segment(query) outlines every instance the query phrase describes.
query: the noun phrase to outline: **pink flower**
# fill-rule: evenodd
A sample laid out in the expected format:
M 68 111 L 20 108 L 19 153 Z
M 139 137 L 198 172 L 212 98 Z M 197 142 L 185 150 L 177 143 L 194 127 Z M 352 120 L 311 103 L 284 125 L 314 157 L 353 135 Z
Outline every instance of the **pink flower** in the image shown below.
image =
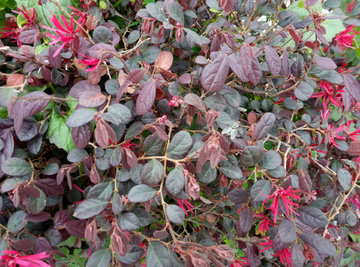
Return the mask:
M 52 18 L 48 17 L 52 22 L 56 28 L 57 29 L 51 28 L 41 24 L 42 27 L 49 30 L 56 32 L 57 36 L 54 35 L 50 33 L 46 34 L 51 37 L 55 40 L 51 42 L 48 44 L 53 45 L 62 42 L 62 43 L 55 53 L 54 53 L 53 57 L 60 53 L 61 49 L 65 47 L 66 46 L 70 46 L 70 45 L 74 40 L 77 33 L 81 31 L 80 27 L 74 30 L 74 19 L 72 16 L 70 19 L 70 26 L 67 21 L 63 15 L 61 16 L 63 23 L 64 24 L 61 24 L 54 14 Z M 85 22 L 85 20 L 80 18 L 78 22 L 80 24 L 83 26 Z
M 301 190 L 292 190 L 291 191 L 292 187 L 291 185 L 289 188 L 285 190 L 280 187 L 276 189 L 276 191 L 271 195 L 270 196 L 263 194 L 264 196 L 268 197 L 263 203 L 263 205 L 270 200 L 273 200 L 271 207 L 266 209 L 271 209 L 274 215 L 274 223 L 276 223 L 277 215 L 278 215 L 278 211 L 279 203 L 281 208 L 285 215 L 289 218 L 290 214 L 289 215 L 289 210 L 293 212 L 298 215 L 294 210 L 292 206 L 294 206 L 298 207 L 300 206 L 289 199 L 290 197 L 299 200 L 300 196 L 294 193 L 301 192 Z M 286 210 L 282 209 L 284 204 Z M 258 192 L 262 193 L 261 191 Z M 281 201 L 282 203 L 279 202 Z
M 257 236 L 260 233 L 265 234 L 265 232 L 269 230 L 269 225 L 271 226 L 275 226 L 275 225 L 272 220 L 268 218 L 259 210 L 257 211 L 260 213 L 256 213 L 255 212 L 254 217 L 263 218 L 260 221 L 259 226 L 257 232 Z
M 335 39 L 338 43 L 340 52 L 341 51 L 345 51 L 345 47 L 351 48 L 352 49 L 356 49 L 351 45 L 353 44 L 353 40 L 356 34 L 360 33 L 360 32 L 359 32 L 352 30 L 352 29 L 356 26 L 354 25 L 346 27 L 346 30 L 338 34 L 336 38 L 335 36 Z M 351 32 L 352 31 L 352 34 L 347 34 Z
M 177 107 L 181 104 L 184 103 L 184 100 L 180 99 L 177 98 L 179 97 L 175 95 L 172 99 L 172 101 L 171 99 L 168 105 L 170 106 L 174 106 Z
M 184 204 L 193 215 L 194 213 L 192 209 L 193 207 L 194 209 L 194 206 L 186 200 L 180 199 L 176 199 L 178 200 L 178 204 L 180 208 L 184 211 L 187 216 L 188 214 L 186 210 L 183 205 Z
M 91 68 L 86 69 L 85 72 L 89 72 L 97 69 L 97 68 L 103 61 L 93 57 L 87 55 L 83 55 L 84 57 L 84 59 L 82 60 L 78 60 L 78 64 L 79 63 L 85 66 L 85 67 L 89 66 Z
M 317 98 L 316 104 L 320 99 L 322 96 L 323 98 L 323 106 L 327 108 L 329 101 L 334 105 L 340 107 L 344 106 L 343 105 L 342 97 L 341 93 L 345 91 L 338 88 L 334 88 L 331 84 L 327 82 L 321 81 L 319 85 L 322 90 L 321 92 L 317 92 L 313 93 L 312 98 Z
M 17 14 L 22 15 L 24 16 L 26 20 L 26 24 L 22 27 L 21 31 L 22 31 L 28 27 L 31 26 L 35 25 L 37 20 L 35 10 L 35 8 L 34 8 L 27 10 L 23 4 L 22 6 L 24 10 L 21 10 L 21 9 L 17 7 L 17 8 L 19 11 L 20 12 L 12 10 L 14 11 L 13 12 Z
M 360 136 L 360 129 L 358 129 L 352 132 L 349 131 L 350 126 L 353 122 L 357 122 L 354 120 L 349 120 L 346 124 L 347 128 L 346 126 L 346 135 L 349 136 L 352 141 L 356 141 L 359 140 Z
M 356 212 L 357 216 L 360 216 L 360 205 L 358 193 L 355 194 L 351 197 L 346 200 L 345 202 L 349 202 L 355 205 L 356 209 Z
M 356 1 L 354 0 L 352 0 L 351 3 L 347 4 L 347 9 L 343 10 L 346 11 L 350 14 L 351 14 L 351 12 L 356 3 Z
M 229 267 L 240 267 L 245 266 L 249 264 L 250 260 L 246 258 L 238 258 L 240 259 L 235 259 L 234 262 L 233 261 Z
M 171 121 L 167 120 L 167 116 L 165 115 L 161 116 L 163 117 L 157 118 L 157 122 L 161 125 L 165 125 L 169 127 L 173 127 L 173 123 L 172 125 Z
M 280 262 L 284 265 L 289 267 L 293 265 L 292 262 L 291 258 L 290 260 L 291 255 L 292 255 L 289 247 L 287 248 L 279 251 L 275 254 L 271 256 L 278 257 L 279 257 Z M 272 241 L 265 236 L 263 237 L 269 242 L 264 242 L 259 244 L 259 246 L 261 246 L 265 247 L 265 248 L 259 252 L 262 252 L 272 247 L 273 243 L 273 241 Z M 268 246 L 266 247 L 264 246 Z
M 9 250 L 7 251 L 3 251 L 3 256 L 0 256 L 0 260 L 2 261 L 0 265 L 4 265 L 8 267 L 24 266 L 35 267 L 40 266 L 45 267 L 49 267 L 51 266 L 46 263 L 40 260 L 43 259 L 47 259 L 51 254 L 46 256 L 46 252 L 44 252 L 37 254 L 32 255 L 22 256 L 16 251 Z
M 342 125 L 337 128 L 333 125 L 335 124 L 330 124 L 328 127 L 330 128 L 324 132 L 328 135 L 327 136 L 329 141 L 329 143 L 338 148 L 340 146 L 336 143 L 335 138 L 343 140 L 346 140 L 346 137 L 339 135 L 336 134 L 339 133 L 343 131 L 345 126 L 345 124 Z
M 17 45 L 20 47 L 22 45 L 20 41 L 19 40 L 19 36 L 21 32 L 21 30 L 18 26 L 16 22 L 16 18 L 15 17 L 9 18 L 11 19 L 6 18 L 7 22 L 4 22 L 4 27 L 0 29 L 2 30 L 0 32 L 1 38 L 4 38 L 9 37 L 10 39 L 14 39 L 10 42 L 14 42 L 17 41 Z

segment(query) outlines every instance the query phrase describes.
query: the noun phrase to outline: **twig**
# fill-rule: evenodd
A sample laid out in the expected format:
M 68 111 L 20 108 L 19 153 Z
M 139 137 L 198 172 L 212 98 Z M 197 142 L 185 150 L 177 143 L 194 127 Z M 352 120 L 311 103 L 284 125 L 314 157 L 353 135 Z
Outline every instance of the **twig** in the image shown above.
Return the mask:
M 352 192 L 355 187 L 360 175 L 360 172 L 357 171 L 356 173 L 356 177 L 351 188 L 347 194 L 346 194 L 338 208 L 336 209 L 335 213 L 331 215 L 331 214 L 328 214 L 332 216 L 330 216 L 329 221 L 333 220 L 335 217 L 339 212 L 345 202 Z

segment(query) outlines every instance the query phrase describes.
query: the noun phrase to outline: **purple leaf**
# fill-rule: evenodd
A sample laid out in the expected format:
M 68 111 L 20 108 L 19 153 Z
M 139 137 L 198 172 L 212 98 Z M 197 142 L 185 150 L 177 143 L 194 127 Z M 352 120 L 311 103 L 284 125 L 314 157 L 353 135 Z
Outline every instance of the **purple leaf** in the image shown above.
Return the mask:
M 314 32 L 315 31 L 317 37 L 321 42 L 327 46 L 329 46 L 329 44 L 324 35 L 317 30 L 315 28 Z
M 257 140 L 264 138 L 268 133 L 273 126 L 275 122 L 276 118 L 274 114 L 272 113 L 265 113 L 258 122 L 255 127 L 254 134 L 254 139 Z
M 205 113 L 206 113 L 206 108 L 205 104 L 201 98 L 197 95 L 192 93 L 188 93 L 184 98 L 184 102 L 189 105 L 191 105 L 197 108 L 200 112 Z
M 106 100 L 106 96 L 104 95 L 100 92 L 91 91 L 87 91 L 80 94 L 79 103 L 82 106 L 91 108 L 92 107 L 97 107 L 103 104 Z
M 304 2 L 305 6 L 306 7 L 310 7 L 315 5 L 319 0 L 307 0 Z
M 260 65 L 257 58 L 254 58 L 251 63 L 252 65 L 252 69 L 247 76 L 250 82 L 254 85 L 256 85 L 259 81 L 262 75 L 262 73 Z
M 281 68 L 281 62 L 280 58 L 274 48 L 273 48 L 269 46 L 265 46 L 265 56 L 266 62 L 272 75 L 276 76 L 279 75 Z
M 327 255 L 329 255 L 335 257 L 337 253 L 335 247 L 327 240 L 313 233 L 314 232 L 305 231 L 304 233 L 300 234 L 300 238 L 307 244 L 314 249 L 318 250 L 323 253 Z
M 248 82 L 249 80 L 246 76 L 243 70 L 243 67 L 240 58 L 236 56 L 233 54 L 232 54 L 229 56 L 230 60 L 230 67 L 232 70 L 240 80 L 244 82 Z
M 62 58 L 60 53 L 58 53 L 55 57 L 53 56 L 57 50 L 57 46 L 53 45 L 54 46 L 50 46 L 49 51 L 49 56 L 48 58 L 50 63 L 55 69 L 59 69 L 61 66 Z
M 35 43 L 34 42 L 35 36 L 38 31 L 39 30 L 25 30 L 27 31 L 22 31 L 20 34 L 19 39 L 22 43 L 29 44 Z
M 226 55 L 221 55 L 215 59 L 212 63 L 212 64 L 207 65 L 204 69 L 201 76 L 201 82 L 203 86 L 207 91 L 211 92 L 218 91 L 224 84 L 228 74 L 229 70 L 230 61 L 228 56 Z
M 287 76 L 290 74 L 290 68 L 289 57 L 286 51 L 284 51 L 282 58 L 282 63 L 281 74 Z
M 251 208 L 247 206 L 244 206 L 240 211 L 239 215 L 239 219 L 237 225 L 236 224 L 236 229 L 238 229 L 243 233 L 247 233 L 251 228 L 253 224 L 253 212 Z
M 342 97 L 345 107 L 346 111 L 348 112 L 352 111 L 351 110 L 354 106 L 354 100 L 355 100 L 350 94 L 348 91 L 349 90 L 344 90 L 346 91 L 342 92 Z
M 21 99 L 16 102 L 14 106 L 12 111 L 11 116 L 14 120 L 14 122 L 15 130 L 17 134 L 19 133 L 22 126 L 23 120 L 26 117 L 34 115 L 42 111 L 48 104 L 50 100 L 50 97 L 45 93 L 40 91 L 36 91 L 23 96 L 28 99 Z M 34 101 L 29 99 L 34 98 Z
M 296 267 L 303 267 L 305 262 L 305 257 L 300 246 L 296 243 L 294 243 L 291 248 L 292 258 L 293 266 Z
M 249 74 L 252 70 L 252 52 L 251 48 L 247 45 L 243 44 L 239 52 L 240 59 L 242 63 L 244 74 L 248 77 Z
M 136 111 L 138 115 L 143 115 L 147 113 L 151 108 L 154 103 L 155 99 L 156 91 L 155 81 L 156 80 L 152 79 L 147 82 L 142 84 L 142 89 L 138 96 L 136 103 Z
M 357 101 L 360 102 L 360 85 L 356 78 L 349 74 L 344 74 L 343 77 L 345 86 L 345 90 Z
M 333 70 L 337 68 L 337 66 L 333 60 L 329 58 L 325 57 L 315 57 L 315 60 L 318 65 L 325 70 Z
M 117 52 L 113 46 L 111 45 L 106 44 L 102 43 L 98 43 L 90 48 L 89 51 L 90 56 L 94 57 L 98 59 L 102 59 L 104 60 L 112 58 Z
M 100 92 L 101 90 L 100 86 L 98 85 L 94 85 L 90 84 L 88 80 L 84 80 L 77 83 L 71 88 L 69 93 L 71 97 L 79 99 L 81 94 L 82 93 L 88 91 Z

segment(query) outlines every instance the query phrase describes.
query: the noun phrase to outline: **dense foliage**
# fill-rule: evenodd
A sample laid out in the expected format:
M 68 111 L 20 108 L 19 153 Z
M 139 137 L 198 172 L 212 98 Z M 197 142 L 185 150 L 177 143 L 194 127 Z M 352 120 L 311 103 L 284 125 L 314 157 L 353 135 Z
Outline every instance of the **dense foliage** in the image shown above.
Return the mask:
M 0 67 L 0 138 L 1 216 L 0 265 L 13 266 L 180 266 L 312 266 L 360 266 L 360 240 L 357 236 L 360 226 L 359 178 L 360 174 L 360 90 L 359 77 L 360 33 L 360 3 L 338 0 L 285 2 L 281 0 L 167 0 L 163 1 L 143 0 L 98 1 L 42 0 L 2 0 Z

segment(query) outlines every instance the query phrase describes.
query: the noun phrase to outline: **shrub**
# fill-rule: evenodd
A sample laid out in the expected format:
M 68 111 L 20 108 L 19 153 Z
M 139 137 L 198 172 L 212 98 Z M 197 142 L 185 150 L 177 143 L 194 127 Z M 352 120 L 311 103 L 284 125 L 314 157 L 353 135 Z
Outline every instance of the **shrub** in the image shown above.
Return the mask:
M 286 4 L 281 0 L 226 0 L 132 1 L 124 0 L 116 2 L 84 0 L 74 4 L 67 0 L 17 1 L 17 9 L 3 18 L 1 47 L 0 130 L 1 224 L 0 259 L 9 265 L 56 266 L 169 266 L 309 266 L 313 264 L 332 266 L 359 264 L 360 205 L 358 195 L 360 168 L 360 116 L 359 47 L 360 4 L 351 2 L 306 0 Z M 9 12 L 16 7 L 15 1 L 4 2 L 2 12 Z

